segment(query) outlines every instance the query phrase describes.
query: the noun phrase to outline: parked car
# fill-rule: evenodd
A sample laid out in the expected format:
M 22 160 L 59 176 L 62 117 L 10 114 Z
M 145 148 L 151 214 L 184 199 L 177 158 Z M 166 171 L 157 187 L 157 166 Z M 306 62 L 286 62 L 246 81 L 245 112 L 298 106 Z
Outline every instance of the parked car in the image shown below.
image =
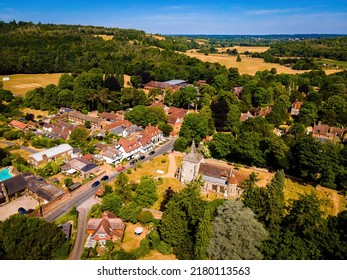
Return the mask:
M 139 159 L 141 160 L 144 160 L 145 158 L 145 156 L 143 155 L 142 156 L 141 155 Z
M 130 165 L 134 165 L 136 161 L 135 160 L 131 160 L 133 161 L 130 161 Z
M 31 208 L 27 210 L 27 214 L 29 214 L 35 211 L 34 210 L 34 209 Z
M 18 209 L 18 213 L 23 214 L 23 215 L 27 214 L 27 212 L 25 208 L 21 207 L 19 208 Z
M 104 181 L 109 179 L 109 177 L 110 176 L 106 175 L 104 176 L 99 180 Z
M 99 186 L 100 185 L 100 181 L 96 181 L 90 186 L 93 188 L 95 188 Z
M 124 166 L 118 166 L 116 170 L 119 172 L 123 171 L 125 168 Z
M 149 155 L 151 155 L 155 154 L 155 150 L 154 152 L 153 150 L 149 152 Z

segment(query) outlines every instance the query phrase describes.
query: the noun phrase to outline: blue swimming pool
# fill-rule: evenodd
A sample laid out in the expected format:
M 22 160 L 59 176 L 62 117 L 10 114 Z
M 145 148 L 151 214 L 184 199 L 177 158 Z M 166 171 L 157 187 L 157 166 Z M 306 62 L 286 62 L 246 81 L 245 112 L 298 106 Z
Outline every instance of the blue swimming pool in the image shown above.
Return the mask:
M 3 168 L 5 169 L 0 170 L 0 181 L 4 181 L 5 180 L 14 177 L 9 173 L 9 169 L 7 168 Z

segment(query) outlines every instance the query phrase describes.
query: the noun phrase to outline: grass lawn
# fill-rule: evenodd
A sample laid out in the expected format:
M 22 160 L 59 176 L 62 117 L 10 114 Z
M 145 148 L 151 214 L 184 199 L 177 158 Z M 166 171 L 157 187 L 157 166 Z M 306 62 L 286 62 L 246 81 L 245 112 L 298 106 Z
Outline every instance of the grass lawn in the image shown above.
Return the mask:
M 175 178 L 163 178 L 163 184 L 162 184 L 157 187 L 157 192 L 159 197 L 158 199 L 151 208 L 152 209 L 159 210 L 161 202 L 162 202 L 165 192 L 165 190 L 169 187 L 170 187 L 176 192 L 178 192 L 184 189 L 185 187 Z
M 21 149 L 15 149 L 17 150 L 13 150 L 12 149 L 11 154 L 18 154 L 26 160 L 29 160 L 29 156 L 33 153 L 31 153 L 25 150 Z
M 127 174 L 129 178 L 129 181 L 140 181 L 141 177 L 146 176 L 160 177 L 168 172 L 168 168 L 169 162 L 167 154 L 162 156 L 156 157 L 149 161 L 144 163 L 141 163 L 141 167 L 140 168 L 136 168 L 136 172 L 133 168 L 131 174 Z M 161 174 L 156 171 L 160 170 L 164 172 L 165 173 Z M 163 163 L 162 160 L 166 160 Z
M 124 238 L 121 246 L 124 250 L 128 252 L 139 247 L 140 245 L 141 240 L 146 237 L 147 229 L 144 227 L 139 223 L 134 224 L 128 223 L 126 223 L 126 229 L 124 234 Z M 134 230 L 138 227 L 142 227 L 144 230 L 142 234 L 138 236 L 135 235 Z
M 148 255 L 144 257 L 139 259 L 140 260 L 177 260 L 176 256 L 174 254 L 166 255 L 161 254 L 160 252 L 156 250 L 152 250 Z
M 326 64 L 335 65 L 347 68 L 347 61 L 341 61 L 329 59 L 317 59 L 317 62 L 320 62 Z
M 3 81 L 3 88 L 11 91 L 15 95 L 20 96 L 24 96 L 27 91 L 34 89 L 38 87 L 44 87 L 49 84 L 54 83 L 52 84 L 57 84 L 62 73 L 55 73 L 51 74 L 19 74 L 0 76 L 1 81 L 3 77 L 8 77 L 11 79 L 8 81 Z

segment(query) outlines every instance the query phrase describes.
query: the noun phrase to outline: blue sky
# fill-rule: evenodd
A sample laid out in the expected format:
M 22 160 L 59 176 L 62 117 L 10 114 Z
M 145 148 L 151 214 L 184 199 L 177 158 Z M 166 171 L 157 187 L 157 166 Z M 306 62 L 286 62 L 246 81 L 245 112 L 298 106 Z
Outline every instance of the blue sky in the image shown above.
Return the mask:
M 260 1 L 248 0 L 211 1 L 164 1 L 150 0 L 144 1 L 122 0 L 101 0 L 97 1 L 83 0 L 58 0 L 54 1 L 48 0 L 0 0 L 0 20 L 7 22 L 12 20 L 51 23 L 94 25 L 110 27 L 133 28 L 143 30 L 149 33 L 172 34 L 284 34 L 307 33 L 322 33 L 347 34 L 347 0 L 332 0 L 328 1 L 316 0 L 288 0 L 284 1 L 278 0 L 264 0 Z

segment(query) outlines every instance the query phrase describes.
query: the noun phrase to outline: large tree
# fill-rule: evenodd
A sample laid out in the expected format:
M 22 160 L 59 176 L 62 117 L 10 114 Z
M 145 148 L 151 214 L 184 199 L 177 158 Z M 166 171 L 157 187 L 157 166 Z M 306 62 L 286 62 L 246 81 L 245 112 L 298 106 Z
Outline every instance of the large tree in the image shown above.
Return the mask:
M 61 230 L 57 225 L 47 222 L 40 218 L 26 216 L 24 215 L 16 214 L 11 216 L 3 222 L 0 222 L 0 259 L 19 260 L 40 260 L 65 259 L 69 251 L 70 246 Z
M 217 215 L 213 222 L 213 234 L 210 245 L 207 250 L 208 254 L 211 259 L 233 260 L 243 260 L 262 259 L 262 255 L 258 249 L 262 241 L 267 238 L 268 234 L 260 222 L 259 222 L 254 218 L 254 214 L 250 208 L 244 206 L 244 204 L 238 200 L 236 201 L 228 201 L 226 202 L 218 208 Z

